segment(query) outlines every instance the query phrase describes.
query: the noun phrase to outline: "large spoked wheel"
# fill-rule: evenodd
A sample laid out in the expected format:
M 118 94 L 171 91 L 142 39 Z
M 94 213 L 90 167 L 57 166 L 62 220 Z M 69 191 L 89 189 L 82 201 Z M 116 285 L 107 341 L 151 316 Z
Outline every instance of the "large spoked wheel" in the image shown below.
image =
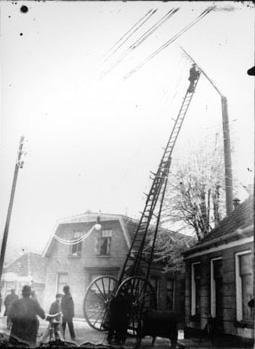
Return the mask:
M 130 303 L 129 323 L 128 332 L 132 335 L 137 335 L 141 327 L 141 320 L 143 313 L 150 309 L 156 309 L 156 294 L 154 289 L 152 285 L 145 279 L 141 277 L 135 276 L 137 277 L 130 277 L 124 280 L 119 286 L 117 291 L 117 295 L 124 294 L 127 299 L 129 299 Z
M 84 307 L 83 305 L 85 319 L 91 327 L 97 330 L 102 331 L 106 330 L 107 328 L 106 324 L 107 320 L 107 311 L 109 304 L 111 298 L 116 287 L 117 281 L 114 277 L 110 276 L 100 276 L 91 282 L 87 289 L 84 300 Z

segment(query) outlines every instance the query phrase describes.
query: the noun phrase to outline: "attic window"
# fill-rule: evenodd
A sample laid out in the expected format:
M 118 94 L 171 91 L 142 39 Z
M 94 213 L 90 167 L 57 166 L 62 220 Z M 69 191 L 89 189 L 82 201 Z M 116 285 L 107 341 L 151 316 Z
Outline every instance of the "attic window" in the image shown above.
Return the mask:
M 72 245 L 71 246 L 71 255 L 74 256 L 81 256 L 81 251 L 82 243 L 80 242 Z M 82 236 L 82 233 L 80 232 L 75 232 L 74 235 L 73 240 L 76 240 Z
M 96 240 L 96 254 L 101 256 L 105 256 L 110 255 L 111 242 L 112 236 L 112 230 L 103 230 L 99 232 L 98 233 Z

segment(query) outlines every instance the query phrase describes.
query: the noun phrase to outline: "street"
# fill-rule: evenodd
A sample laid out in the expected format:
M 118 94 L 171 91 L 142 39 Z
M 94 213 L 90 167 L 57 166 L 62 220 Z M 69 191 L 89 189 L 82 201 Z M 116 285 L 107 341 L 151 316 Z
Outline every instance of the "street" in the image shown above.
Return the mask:
M 82 319 L 75 319 L 74 324 L 76 335 L 76 343 L 78 346 L 84 343 L 91 343 L 96 345 L 100 344 L 107 345 L 106 336 L 108 335 L 104 332 L 101 332 L 93 329 Z M 179 347 L 176 348 L 195 349 L 197 348 L 202 349 L 231 349 L 235 347 L 240 349 L 251 348 L 250 346 L 237 347 L 232 343 L 227 346 L 225 346 L 221 343 L 214 345 L 209 341 L 207 340 L 197 338 L 187 339 L 183 339 L 183 331 L 179 331 L 178 337 L 178 341 Z M 170 341 L 165 338 L 158 337 L 155 342 L 154 347 L 161 349 L 170 349 Z M 10 331 L 6 327 L 6 317 L 0 316 L 0 333 L 4 333 L 9 335 Z M 40 319 L 40 327 L 38 333 L 38 344 L 41 337 L 48 325 L 48 322 Z M 149 349 L 153 348 L 152 343 L 151 337 L 145 337 L 142 341 L 142 348 Z M 135 348 L 135 338 L 129 337 L 126 342 L 124 348 Z M 66 331 L 66 340 L 71 341 L 68 329 Z

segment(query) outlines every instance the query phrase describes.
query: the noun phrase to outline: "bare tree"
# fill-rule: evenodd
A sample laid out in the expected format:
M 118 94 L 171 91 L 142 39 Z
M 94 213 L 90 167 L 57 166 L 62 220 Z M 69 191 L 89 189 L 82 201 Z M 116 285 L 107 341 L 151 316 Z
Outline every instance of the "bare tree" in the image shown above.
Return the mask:
M 164 271 L 179 271 L 184 270 L 183 258 L 182 253 L 190 247 L 195 244 L 196 240 L 194 237 L 174 232 L 170 233 L 165 230 L 159 230 L 158 237 L 156 243 L 154 255 L 154 262 L 161 263 L 164 267 Z
M 214 147 L 211 147 L 205 142 L 195 151 L 189 154 L 186 161 L 177 164 L 170 174 L 168 189 L 165 201 L 164 214 L 164 222 L 178 223 L 183 228 L 191 227 L 196 234 L 198 240 L 201 240 L 213 228 L 217 226 L 222 217 L 225 213 L 224 204 L 224 178 L 223 151 L 216 141 Z

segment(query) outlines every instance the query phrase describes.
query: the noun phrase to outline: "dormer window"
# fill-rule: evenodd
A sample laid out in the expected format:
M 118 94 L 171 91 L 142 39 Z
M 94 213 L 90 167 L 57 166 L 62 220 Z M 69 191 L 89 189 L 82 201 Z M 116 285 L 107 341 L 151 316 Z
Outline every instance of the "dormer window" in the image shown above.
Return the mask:
M 80 242 L 72 245 L 71 246 L 71 255 L 74 256 L 81 256 L 81 251 L 82 243 Z M 82 233 L 80 232 L 75 232 L 73 238 L 73 240 L 75 240 L 79 239 L 82 235 Z
M 96 254 L 101 256 L 105 256 L 110 255 L 111 244 L 112 234 L 112 230 L 103 230 L 99 232 L 98 233 L 96 240 Z

